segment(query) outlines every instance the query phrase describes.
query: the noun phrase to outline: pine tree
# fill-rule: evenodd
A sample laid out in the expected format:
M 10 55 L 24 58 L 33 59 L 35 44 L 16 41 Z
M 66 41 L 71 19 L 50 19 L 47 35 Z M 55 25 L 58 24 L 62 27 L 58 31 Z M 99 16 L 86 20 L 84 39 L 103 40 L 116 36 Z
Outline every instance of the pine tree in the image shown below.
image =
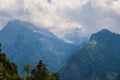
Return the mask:
M 50 77 L 49 73 L 48 69 L 47 69 L 45 64 L 42 63 L 42 61 L 39 61 L 39 62 L 35 69 L 32 70 L 31 75 L 31 80 L 49 80 L 49 75 Z

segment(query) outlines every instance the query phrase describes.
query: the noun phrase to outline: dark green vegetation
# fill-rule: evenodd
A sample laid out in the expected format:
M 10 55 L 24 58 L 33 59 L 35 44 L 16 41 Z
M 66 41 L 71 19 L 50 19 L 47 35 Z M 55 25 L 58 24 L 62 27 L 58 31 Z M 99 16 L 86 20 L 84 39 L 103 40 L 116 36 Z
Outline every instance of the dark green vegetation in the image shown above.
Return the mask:
M 58 73 L 50 73 L 47 68 L 45 64 L 41 63 L 43 62 L 41 60 L 36 67 L 31 71 L 30 70 L 30 65 L 29 64 L 25 65 L 24 69 L 22 70 L 25 71 L 27 72 L 27 75 L 22 78 L 21 76 L 20 78 L 20 74 L 19 76 L 17 72 L 17 68 L 16 64 L 13 63 L 7 59 L 5 54 L 1 52 L 1 44 L 0 46 L 0 80 L 60 80 L 59 75 Z
M 31 74 L 30 79 L 35 80 L 60 80 L 59 75 L 58 73 L 54 73 L 50 74 L 50 73 L 46 67 L 46 65 L 41 62 L 43 61 L 39 61 L 39 62 L 35 69 L 32 70 Z
M 15 79 L 20 80 L 21 80 L 21 78 L 17 73 L 17 66 L 13 63 L 11 62 L 7 59 L 5 54 L 1 52 L 0 53 L 0 80 L 17 80 Z M 0 51 L 1 49 L 1 44 L 0 46 Z
M 92 35 L 89 41 L 83 48 L 79 50 L 69 59 L 67 64 L 66 65 L 62 70 L 61 75 L 62 80 L 120 80 L 120 34 L 116 34 L 111 32 L 106 29 L 101 30 L 103 31 L 99 31 L 99 32 Z

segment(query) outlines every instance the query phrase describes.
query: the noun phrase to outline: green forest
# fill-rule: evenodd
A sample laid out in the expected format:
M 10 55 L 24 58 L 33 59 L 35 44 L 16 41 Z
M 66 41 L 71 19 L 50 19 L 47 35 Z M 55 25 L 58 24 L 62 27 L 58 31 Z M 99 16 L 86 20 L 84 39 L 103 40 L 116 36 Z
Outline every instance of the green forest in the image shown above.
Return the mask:
M 8 60 L 5 54 L 5 53 L 2 52 L 2 47 L 0 43 L 0 80 L 60 80 L 59 74 L 55 72 L 55 73 L 48 72 L 50 71 L 48 70 L 46 65 L 41 61 L 43 60 L 40 60 L 36 66 L 31 70 L 30 66 L 31 68 L 31 65 L 30 64 L 26 64 L 23 68 L 24 69 L 20 72 L 25 73 L 27 74 L 23 76 L 22 76 L 18 74 L 17 68 L 16 64 L 10 61 L 9 62 L 9 58 Z

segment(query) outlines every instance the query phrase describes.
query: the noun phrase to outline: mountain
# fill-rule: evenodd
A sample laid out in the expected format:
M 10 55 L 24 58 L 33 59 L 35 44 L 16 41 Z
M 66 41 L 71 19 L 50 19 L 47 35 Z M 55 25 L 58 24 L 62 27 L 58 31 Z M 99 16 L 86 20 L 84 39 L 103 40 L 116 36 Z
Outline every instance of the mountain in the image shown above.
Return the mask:
M 66 40 L 72 44 L 79 45 L 87 43 L 88 39 L 89 38 L 83 37 L 78 36 L 80 35 L 72 34 L 66 34 L 65 37 Z
M 62 68 L 61 73 L 62 80 L 120 80 L 120 62 L 119 64 L 120 58 L 120 34 L 113 33 L 110 31 L 106 29 L 104 29 L 96 33 L 91 36 L 89 41 L 84 47 L 80 49 L 71 56 L 66 65 Z
M 10 60 L 16 63 L 20 71 L 22 69 L 25 64 L 32 64 L 34 66 L 39 60 L 43 60 L 44 63 L 47 64 L 47 65 L 51 71 L 56 71 L 58 70 L 64 65 L 68 58 L 71 54 L 74 49 L 76 49 L 76 46 L 71 44 L 69 44 L 63 41 L 58 38 L 51 32 L 46 29 L 42 28 L 39 28 L 28 22 L 17 20 L 13 20 L 9 22 L 8 22 L 4 28 L 0 31 L 0 41 L 3 45 L 3 50 L 6 54 Z
M 76 28 L 71 31 L 70 32 L 72 33 L 69 33 L 65 34 L 65 41 L 67 41 L 71 43 L 76 45 L 80 45 L 85 43 L 89 40 L 88 39 L 87 37 L 83 37 L 80 35 L 81 31 L 79 28 Z

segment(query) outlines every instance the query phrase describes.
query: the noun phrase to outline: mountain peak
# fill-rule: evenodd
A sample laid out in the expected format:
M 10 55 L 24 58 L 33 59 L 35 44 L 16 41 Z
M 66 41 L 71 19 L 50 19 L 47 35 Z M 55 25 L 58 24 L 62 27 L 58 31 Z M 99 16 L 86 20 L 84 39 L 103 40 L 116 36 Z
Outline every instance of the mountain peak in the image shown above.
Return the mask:
M 105 33 L 110 33 L 112 32 L 107 29 L 103 29 L 100 31 L 98 32 Z
M 100 31 L 99 32 L 94 34 L 90 37 L 90 41 L 94 41 L 94 40 L 101 44 L 103 44 L 107 46 L 108 47 L 110 47 L 114 45 L 117 45 L 120 40 L 120 34 L 117 34 L 110 31 L 106 29 L 104 29 Z M 114 44 L 113 45 L 113 43 L 114 43 Z
M 12 20 L 7 23 L 5 27 L 8 27 L 8 25 L 13 25 L 10 27 L 19 27 L 17 26 L 12 26 L 15 25 L 20 25 L 28 23 L 27 22 L 15 19 L 16 20 Z
M 19 69 L 22 69 L 22 66 L 25 64 L 29 63 L 33 65 L 34 65 L 38 62 L 37 61 L 41 59 L 42 60 L 48 65 L 50 70 L 56 70 L 60 69 L 65 62 L 71 54 L 73 50 L 77 48 L 77 46 L 75 45 L 69 44 L 56 37 L 54 34 L 47 29 L 45 28 L 39 28 L 31 24 L 31 23 L 18 20 L 12 20 L 14 21 L 10 21 L 0 32 L 0 42 L 2 42 L 3 46 L 3 51 L 6 52 L 6 53 L 10 60 L 16 63 L 19 65 Z M 24 58 L 24 61 L 20 61 L 23 60 Z M 62 62 L 63 60 L 64 62 L 64 63 Z M 31 29 L 32 28 L 34 29 Z M 52 68 L 53 67 L 55 68 Z
M 114 73 L 114 72 L 118 74 L 118 76 L 112 77 L 119 80 L 120 78 L 120 67 L 119 63 L 120 59 L 120 34 L 117 34 L 110 31 L 106 29 L 104 29 L 92 35 L 90 41 L 80 49 L 74 53 L 68 61 L 67 66 L 66 64 L 61 75 L 63 76 L 63 80 L 92 80 L 96 79 L 101 80 L 107 80 L 109 75 L 106 75 L 106 73 L 109 74 Z M 68 73 L 73 72 L 70 74 Z
M 1 31 L 1 32 L 5 34 L 5 33 L 10 34 L 10 33 L 13 34 L 19 33 L 20 34 L 33 33 L 34 34 L 35 33 L 47 36 L 48 37 L 52 37 L 57 38 L 56 35 L 55 35 L 47 29 L 42 27 L 43 26 L 40 26 L 38 27 L 29 22 L 25 21 L 23 21 L 15 19 L 16 20 L 13 20 L 9 21 L 6 25 Z
M 109 38 L 113 35 L 111 34 L 115 34 L 113 33 L 107 29 L 102 29 L 102 30 L 96 33 L 92 34 L 91 38 L 90 36 L 90 41 L 93 40 L 97 40 L 105 38 Z
M 9 21 L 4 28 L 4 29 L 15 30 L 19 30 L 27 28 L 28 29 L 32 29 L 30 28 L 35 29 L 39 29 L 31 23 L 29 22 L 19 20 L 15 19 L 16 20 Z

